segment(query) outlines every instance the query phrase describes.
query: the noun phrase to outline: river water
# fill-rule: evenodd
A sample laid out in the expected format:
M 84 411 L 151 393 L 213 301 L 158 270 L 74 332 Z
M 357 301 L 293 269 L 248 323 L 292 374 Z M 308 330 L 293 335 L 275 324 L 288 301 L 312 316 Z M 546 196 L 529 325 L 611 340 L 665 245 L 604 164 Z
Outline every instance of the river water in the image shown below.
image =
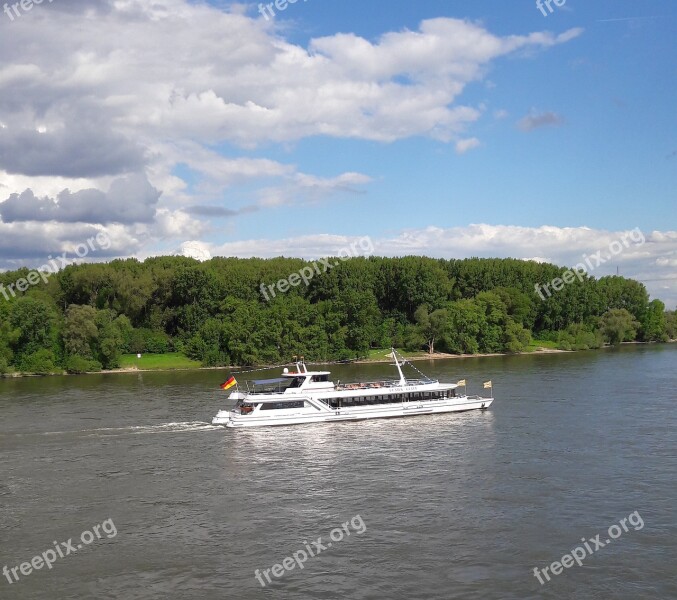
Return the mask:
M 677 599 L 677 419 L 675 415 L 677 344 L 564 354 L 416 362 L 417 368 L 448 381 L 466 378 L 474 394 L 485 379 L 493 379 L 496 399 L 490 411 L 365 422 L 234 431 L 208 425 L 228 395 L 218 389 L 226 371 L 116 374 L 0 381 L 0 564 L 10 575 L 0 575 L 0 599 L 248 599 L 260 598 L 451 599 L 608 598 Z M 334 368 L 334 380 L 389 377 L 394 369 L 386 365 L 345 365 Z M 576 548 L 585 546 L 593 551 L 555 576 L 552 564 Z M 51 559 L 56 542 L 64 556 Z M 588 541 L 600 533 L 601 548 Z

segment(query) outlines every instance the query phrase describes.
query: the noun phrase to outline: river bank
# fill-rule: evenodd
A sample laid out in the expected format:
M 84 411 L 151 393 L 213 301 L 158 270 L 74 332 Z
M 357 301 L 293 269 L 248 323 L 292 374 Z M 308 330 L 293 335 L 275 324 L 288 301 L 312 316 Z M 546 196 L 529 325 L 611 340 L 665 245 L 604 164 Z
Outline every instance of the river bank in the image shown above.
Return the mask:
M 247 371 L 245 367 L 233 366 L 218 366 L 206 367 L 196 364 L 184 366 L 188 363 L 197 363 L 175 352 L 176 361 L 167 360 L 167 355 L 143 355 L 140 359 L 133 355 L 125 355 L 126 366 L 116 369 L 87 372 L 88 373 L 71 374 L 64 371 L 40 374 L 16 372 L 0 375 L 0 379 L 6 379 L 28 377 L 68 376 L 103 374 L 115 374 L 153 372 L 181 372 L 217 370 L 238 372 L 244 374 L 250 372 L 281 368 L 281 365 L 258 366 Z M 526 351 L 517 353 L 453 354 L 439 352 L 431 353 L 402 354 L 407 361 L 432 361 L 450 359 L 486 358 L 505 356 L 522 356 L 548 354 L 569 354 L 579 352 L 588 352 L 592 350 L 564 350 L 539 346 Z M 350 364 L 370 364 L 389 363 L 392 359 L 383 354 L 382 356 L 344 361 L 333 361 L 308 363 L 319 365 Z M 623 342 L 622 346 L 641 345 L 655 345 L 659 342 L 634 342 Z M 666 344 L 677 343 L 677 340 L 668 340 Z M 136 364 L 130 364 L 132 357 Z M 609 345 L 601 349 L 609 349 Z M 385 349 L 381 352 L 386 353 Z
M 248 372 L 279 368 L 280 365 L 258 366 L 249 371 L 237 366 L 225 366 L 207 367 L 194 365 L 184 366 L 186 357 L 178 357 L 174 367 L 170 361 L 165 360 L 160 364 L 154 360 L 154 355 L 146 355 L 138 359 L 134 357 L 136 364 L 130 364 L 128 359 L 126 366 L 117 369 L 105 370 L 76 374 L 71 374 L 64 371 L 59 372 L 39 374 L 16 372 L 0 375 L 0 379 L 6 379 L 28 377 L 68 376 L 105 374 L 156 372 L 180 372 L 217 370 L 230 371 L 238 371 L 244 374 Z M 485 358 L 501 356 L 518 355 L 552 354 L 578 352 L 542 347 L 520 353 L 454 354 L 437 352 L 430 354 L 425 353 L 408 355 L 403 355 L 407 361 L 424 361 L 450 359 Z M 344 361 L 316 362 L 311 364 L 323 365 L 342 364 L 346 363 L 357 364 L 374 364 L 391 362 L 390 358 L 384 356 L 376 358 L 367 358 Z M 146 368 L 145 364 L 153 365 Z

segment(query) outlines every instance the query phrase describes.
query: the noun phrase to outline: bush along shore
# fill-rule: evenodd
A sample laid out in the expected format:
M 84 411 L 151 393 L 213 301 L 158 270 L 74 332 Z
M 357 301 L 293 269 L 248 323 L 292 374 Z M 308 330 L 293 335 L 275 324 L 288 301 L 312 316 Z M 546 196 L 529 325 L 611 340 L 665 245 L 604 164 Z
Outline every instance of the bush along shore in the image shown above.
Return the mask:
M 255 259 L 216 258 L 201 263 L 186 257 L 157 257 L 140 262 L 134 259 L 70 266 L 30 286 L 16 286 L 17 281 L 27 280 L 28 269 L 0 274 L 0 285 L 13 291 L 0 299 L 0 375 L 98 372 L 102 370 L 166 369 L 281 364 L 298 354 L 313 362 L 375 359 L 382 348 L 395 347 L 414 357 L 502 354 L 546 350 L 583 350 L 629 342 L 663 342 L 677 337 L 676 311 L 667 311 L 661 300 L 651 300 L 643 284 L 617 275 L 598 279 L 583 274 L 549 296 L 538 293 L 539 285 L 562 277 L 567 269 L 555 265 L 510 259 L 445 260 L 422 257 L 385 258 L 373 257 L 331 261 L 336 266 L 307 280 L 290 276 L 311 268 L 310 262 L 295 258 Z M 262 295 L 275 282 L 279 293 Z

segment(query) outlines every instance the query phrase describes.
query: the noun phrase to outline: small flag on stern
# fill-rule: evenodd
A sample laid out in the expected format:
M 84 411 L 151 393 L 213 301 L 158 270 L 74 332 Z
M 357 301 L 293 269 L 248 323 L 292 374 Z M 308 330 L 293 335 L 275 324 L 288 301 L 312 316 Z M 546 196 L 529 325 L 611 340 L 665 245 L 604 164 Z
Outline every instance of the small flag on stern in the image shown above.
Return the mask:
M 222 390 L 226 390 L 237 384 L 237 382 L 233 376 L 231 376 L 228 380 L 221 384 L 221 386 L 220 386 Z
M 488 388 L 492 388 L 492 381 L 486 381 L 488 382 L 484 382 L 483 386 L 485 389 Z
M 457 386 L 466 386 L 466 380 L 464 379 L 457 381 Z

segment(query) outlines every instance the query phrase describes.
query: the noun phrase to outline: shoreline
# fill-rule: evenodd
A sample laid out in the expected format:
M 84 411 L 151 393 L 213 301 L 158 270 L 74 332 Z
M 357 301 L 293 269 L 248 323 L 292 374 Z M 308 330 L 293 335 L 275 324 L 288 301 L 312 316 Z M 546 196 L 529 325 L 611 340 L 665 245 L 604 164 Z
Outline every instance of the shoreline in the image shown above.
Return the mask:
M 214 367 L 198 367 L 178 368 L 142 369 L 135 367 L 129 367 L 76 374 L 70 374 L 65 372 L 45 374 L 15 373 L 0 375 L 0 380 L 35 377 L 74 376 L 89 375 L 170 372 L 203 371 L 216 370 L 230 371 L 243 367 L 225 366 L 218 366 Z M 565 350 L 539 347 L 532 351 L 515 353 L 460 354 L 450 354 L 438 352 L 431 355 L 420 355 L 404 358 L 408 361 L 424 361 L 450 359 L 484 358 L 506 356 L 542 355 L 553 354 L 566 354 L 578 352 L 583 352 L 587 350 Z M 342 363 L 336 361 L 309 363 L 319 365 L 342 364 L 383 364 L 392 362 L 388 357 L 381 358 L 369 358 L 357 359 Z M 656 344 L 660 342 L 638 342 L 624 342 L 620 345 L 646 345 Z M 254 370 L 275 369 L 276 365 L 270 366 L 256 366 Z M 666 344 L 677 343 L 677 340 L 669 340 Z M 595 350 L 607 349 L 611 346 L 606 346 Z M 240 374 L 245 374 L 249 371 L 241 371 Z
M 553 354 L 577 352 L 568 350 L 552 349 L 543 347 L 539 347 L 533 351 L 513 353 L 487 353 L 465 354 L 451 354 L 438 352 L 428 355 L 422 355 L 411 357 L 404 357 L 408 361 L 422 361 L 448 359 L 483 358 L 505 356 L 515 356 L 541 354 Z M 358 359 L 352 362 L 352 364 L 372 364 L 391 363 L 389 359 L 384 357 L 376 359 Z

